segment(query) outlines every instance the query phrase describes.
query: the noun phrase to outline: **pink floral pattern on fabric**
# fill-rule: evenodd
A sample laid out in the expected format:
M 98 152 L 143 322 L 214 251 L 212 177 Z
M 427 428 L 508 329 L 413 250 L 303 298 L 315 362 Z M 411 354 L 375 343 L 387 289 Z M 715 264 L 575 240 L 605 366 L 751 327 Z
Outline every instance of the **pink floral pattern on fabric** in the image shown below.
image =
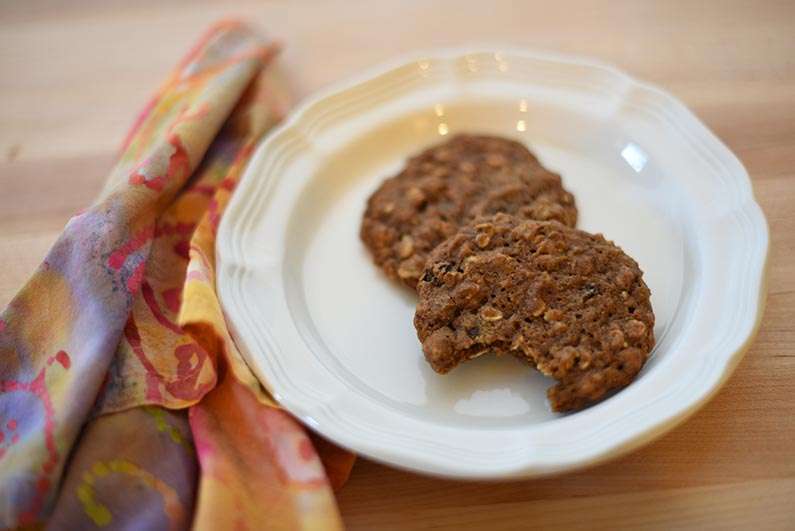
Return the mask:
M 39 525 L 47 521 L 55 528 L 79 529 L 109 526 L 180 529 L 203 526 L 201 515 L 229 510 L 229 500 L 253 506 L 261 502 L 238 482 L 228 483 L 211 473 L 212 463 L 228 462 L 246 446 L 258 456 L 256 466 L 239 472 L 243 482 L 258 482 L 280 492 L 279 499 L 290 500 L 311 490 L 316 503 L 310 508 L 296 501 L 279 505 L 278 519 L 306 527 L 338 527 L 339 519 L 324 469 L 302 427 L 274 405 L 245 365 L 230 338 L 214 293 L 214 237 L 223 209 L 258 139 L 279 119 L 286 107 L 284 91 L 265 68 L 275 51 L 242 24 L 229 22 L 217 25 L 200 40 L 148 104 L 128 136 L 118 162 L 93 206 L 71 219 L 37 271 L 0 316 L 0 482 L 0 527 Z M 189 427 L 184 414 L 165 410 L 194 406 L 205 419 L 250 418 L 231 440 L 197 423 Z M 327 452 L 333 485 L 343 482 L 354 460 L 346 451 Z M 199 440 L 214 441 L 223 450 L 212 459 L 202 458 L 199 480 L 191 427 Z M 226 389 L 234 389 L 239 401 L 222 400 Z M 270 467 L 285 474 L 260 476 L 259 470 Z M 203 494 L 194 513 L 194 494 L 198 484 Z M 227 367 L 221 388 L 217 388 L 220 366 Z M 130 489 L 146 494 L 130 499 Z

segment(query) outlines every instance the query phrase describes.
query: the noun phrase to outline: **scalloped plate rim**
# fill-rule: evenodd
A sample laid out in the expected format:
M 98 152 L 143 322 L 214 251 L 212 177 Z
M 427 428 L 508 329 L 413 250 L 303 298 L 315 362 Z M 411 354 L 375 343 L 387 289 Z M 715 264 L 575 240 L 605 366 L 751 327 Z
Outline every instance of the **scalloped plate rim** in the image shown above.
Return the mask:
M 744 199 L 735 210 L 745 213 L 757 230 L 757 255 L 762 254 L 758 278 L 753 278 L 751 283 L 757 294 L 756 300 L 750 302 L 757 312 L 743 321 L 753 320 L 752 327 L 734 350 L 725 356 L 716 381 L 657 421 L 654 425 L 623 440 L 615 440 L 594 453 L 571 459 L 541 465 L 518 462 L 490 470 L 463 467 L 437 466 L 430 460 L 415 456 L 409 459 L 351 437 L 308 415 L 300 401 L 293 400 L 289 392 L 275 392 L 283 405 L 318 431 L 338 443 L 373 459 L 395 466 L 421 472 L 450 477 L 478 479 L 498 479 L 508 477 L 537 477 L 580 468 L 614 458 L 655 439 L 685 420 L 709 400 L 726 382 L 750 345 L 760 325 L 765 302 L 769 248 L 769 232 L 765 218 L 754 197 L 750 179 L 741 162 L 684 104 L 663 89 L 635 78 L 610 64 L 573 55 L 538 51 L 512 46 L 489 44 L 411 53 L 374 67 L 348 79 L 331 85 L 303 101 L 286 119 L 261 141 L 243 177 L 256 172 L 266 155 L 264 148 L 296 127 L 308 111 L 327 99 L 418 61 L 433 59 L 451 61 L 472 54 L 506 53 L 553 62 L 581 65 L 597 69 L 624 80 L 628 85 L 653 94 L 678 111 L 696 128 L 701 143 L 726 166 L 736 184 L 743 186 Z M 219 228 L 216 252 L 216 278 L 221 304 L 233 335 L 255 374 L 262 378 L 262 368 L 251 359 L 253 355 L 242 340 L 240 331 L 230 314 L 240 311 L 228 285 L 230 268 L 239 269 L 244 261 L 241 256 L 232 257 L 233 217 L 230 213 L 243 208 L 242 194 L 234 194 Z M 279 386 L 269 382 L 266 387 L 274 389 Z

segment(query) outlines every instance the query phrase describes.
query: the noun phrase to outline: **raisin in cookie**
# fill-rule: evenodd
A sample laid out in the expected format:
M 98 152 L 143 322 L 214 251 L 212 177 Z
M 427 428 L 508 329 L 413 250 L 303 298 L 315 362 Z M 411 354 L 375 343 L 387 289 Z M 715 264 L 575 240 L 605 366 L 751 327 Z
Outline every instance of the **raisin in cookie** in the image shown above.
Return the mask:
M 369 198 L 360 231 L 361 238 L 372 254 L 375 262 L 390 277 L 401 281 L 411 288 L 415 288 L 428 254 L 442 241 L 456 232 L 461 225 L 479 216 L 507 212 L 527 219 L 556 220 L 573 227 L 576 223 L 577 213 L 573 196 L 562 187 L 560 176 L 545 169 L 535 157 L 520 143 L 501 138 L 483 136 L 461 135 L 429 149 L 410 159 L 399 174 L 385 181 Z
M 550 403 L 555 411 L 575 410 L 603 397 L 609 391 L 627 386 L 639 372 L 654 344 L 654 317 L 650 303 L 650 294 L 637 263 L 619 248 L 599 235 L 594 235 L 553 222 L 535 222 L 504 214 L 477 219 L 461 229 L 432 252 L 418 286 L 419 299 L 414 321 L 426 358 L 435 371 L 444 374 L 461 362 L 489 352 L 500 354 L 510 353 L 528 361 L 540 371 L 559 382 L 547 392 Z

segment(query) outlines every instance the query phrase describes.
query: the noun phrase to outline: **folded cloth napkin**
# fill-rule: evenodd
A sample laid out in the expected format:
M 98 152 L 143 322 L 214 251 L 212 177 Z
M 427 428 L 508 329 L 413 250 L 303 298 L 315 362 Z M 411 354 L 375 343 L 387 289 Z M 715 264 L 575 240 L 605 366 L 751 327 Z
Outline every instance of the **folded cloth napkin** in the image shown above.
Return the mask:
M 344 483 L 354 462 L 353 455 L 305 431 L 290 415 L 279 409 L 247 367 L 229 334 L 214 290 L 214 243 L 221 215 L 258 140 L 280 119 L 288 104 L 287 93 L 269 65 L 277 50 L 239 22 L 222 22 L 211 29 L 187 55 L 144 110 L 125 141 L 120 158 L 95 204 L 71 219 L 37 271 L 0 316 L 0 526 L 7 528 L 32 526 L 59 529 L 124 528 L 149 529 L 293 529 L 334 529 L 342 527 L 331 489 Z

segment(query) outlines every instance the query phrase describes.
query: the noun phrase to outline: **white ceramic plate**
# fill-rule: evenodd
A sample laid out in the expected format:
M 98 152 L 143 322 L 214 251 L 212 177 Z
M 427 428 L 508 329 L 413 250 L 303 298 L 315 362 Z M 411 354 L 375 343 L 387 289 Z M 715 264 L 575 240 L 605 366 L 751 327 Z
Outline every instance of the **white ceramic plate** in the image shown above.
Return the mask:
M 541 475 L 584 466 L 627 451 L 663 433 L 697 409 L 720 387 L 741 357 L 755 331 L 762 308 L 768 236 L 765 219 L 754 200 L 747 172 L 731 152 L 677 100 L 608 66 L 588 60 L 497 47 L 491 50 L 435 52 L 381 68 L 310 99 L 259 147 L 222 221 L 218 242 L 218 291 L 233 333 L 250 366 L 283 406 L 323 435 L 356 452 L 399 467 L 446 476 L 480 478 Z M 544 392 L 553 382 L 510 358 L 482 357 L 440 377 L 425 363 L 412 323 L 415 295 L 387 280 L 373 264 L 357 235 L 366 197 L 410 155 L 456 132 L 494 133 L 525 141 L 547 166 L 562 174 L 565 185 L 576 195 L 582 229 L 603 233 L 639 261 L 652 292 L 657 346 L 638 379 L 626 389 L 582 412 L 561 417 L 551 412 Z

